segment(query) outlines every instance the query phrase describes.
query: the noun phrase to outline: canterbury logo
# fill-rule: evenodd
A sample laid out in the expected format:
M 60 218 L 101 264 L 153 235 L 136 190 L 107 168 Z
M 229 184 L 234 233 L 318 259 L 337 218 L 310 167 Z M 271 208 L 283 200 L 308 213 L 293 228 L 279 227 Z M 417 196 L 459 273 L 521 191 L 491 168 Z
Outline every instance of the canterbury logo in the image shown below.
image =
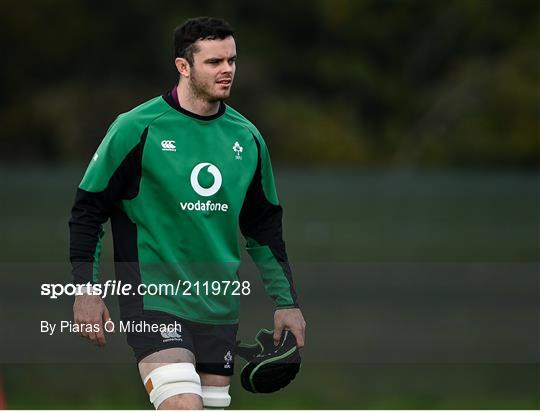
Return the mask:
M 218 192 L 221 186 L 222 182 L 222 176 L 218 168 L 214 165 L 210 163 L 204 162 L 206 163 L 200 163 L 193 168 L 190 179 L 191 184 L 194 190 L 198 195 L 206 197 L 211 196 Z M 199 174 L 203 168 L 207 167 L 207 171 L 212 175 L 214 179 L 214 183 L 210 187 L 206 188 L 203 187 L 199 184 L 198 179 Z
M 163 151 L 176 151 L 175 141 L 173 140 L 164 140 L 162 141 L 161 142 L 161 146 Z
M 175 331 L 162 331 L 161 334 L 164 340 L 164 342 L 173 341 L 182 341 L 181 335 L 177 332 L 179 331 L 173 330 Z

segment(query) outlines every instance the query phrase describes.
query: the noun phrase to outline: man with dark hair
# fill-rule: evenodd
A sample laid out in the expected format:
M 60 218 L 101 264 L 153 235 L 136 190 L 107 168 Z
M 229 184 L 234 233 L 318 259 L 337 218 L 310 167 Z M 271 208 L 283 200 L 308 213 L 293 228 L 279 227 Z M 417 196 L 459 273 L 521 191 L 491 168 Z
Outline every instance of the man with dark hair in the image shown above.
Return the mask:
M 228 37 L 232 37 L 234 33 L 231 27 L 224 20 L 206 17 L 191 19 L 181 26 L 176 29 L 174 33 L 174 46 L 175 58 L 183 58 L 187 60 L 192 67 L 194 65 L 193 54 L 199 50 L 196 43 L 198 39 L 211 40 L 220 39 L 222 40 Z
M 282 209 L 277 198 L 269 155 L 264 140 L 255 126 L 223 101 L 229 97 L 236 70 L 236 47 L 232 28 L 222 19 L 204 17 L 187 20 L 174 34 L 175 63 L 180 78 L 178 84 L 164 95 L 152 99 L 117 117 L 94 155 L 78 188 L 70 222 L 70 255 L 75 283 L 88 285 L 74 303 L 74 321 L 80 325 L 97 325 L 96 329 L 81 328 L 81 335 L 101 346 L 105 344 L 104 326 L 110 318 L 107 308 L 95 289 L 99 284 L 99 254 L 104 223 L 110 218 L 113 235 L 116 278 L 135 292 L 119 296 L 121 321 L 134 328 L 127 330 L 127 342 L 134 350 L 142 380 L 154 406 L 160 409 L 200 409 L 204 406 L 223 408 L 230 404 L 229 388 L 238 326 L 238 295 L 250 293 L 249 283 L 241 282 L 236 273 L 241 260 L 236 231 L 238 226 L 246 240 L 246 249 L 259 268 L 265 288 L 275 303 L 273 343 L 278 344 L 283 330 L 290 330 L 301 348 L 304 344 L 305 322 L 299 309 L 282 234 Z M 150 286 L 177 285 L 174 293 L 149 294 Z M 142 325 L 142 332 L 133 325 Z

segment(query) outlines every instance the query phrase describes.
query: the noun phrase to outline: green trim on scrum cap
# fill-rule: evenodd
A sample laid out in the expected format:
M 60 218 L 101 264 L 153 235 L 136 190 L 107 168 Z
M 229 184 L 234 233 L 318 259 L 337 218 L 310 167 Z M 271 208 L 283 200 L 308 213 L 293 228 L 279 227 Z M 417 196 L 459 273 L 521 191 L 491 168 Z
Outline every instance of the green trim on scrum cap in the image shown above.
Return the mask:
M 258 369 L 268 363 L 278 361 L 291 355 L 296 351 L 296 348 L 291 348 L 289 351 L 282 355 L 278 357 L 269 359 L 263 362 L 262 362 L 257 366 L 254 369 L 251 373 L 249 377 L 249 381 L 252 389 L 253 389 L 253 392 L 258 393 L 255 389 L 255 387 L 253 381 L 254 376 Z
M 273 335 L 274 331 L 275 330 L 271 330 L 264 328 L 257 333 L 255 340 L 259 345 L 261 348 L 261 350 L 264 349 L 264 345 L 262 344 L 260 340 L 260 336 L 264 334 L 271 335 Z
M 273 335 L 273 330 L 269 330 L 264 328 L 260 329 L 256 336 L 254 344 L 240 343 L 236 346 L 246 348 L 252 348 L 259 347 L 261 351 L 265 348 L 264 347 L 260 341 L 259 342 L 258 338 L 261 333 L 265 333 L 265 332 Z M 239 355 L 247 361 L 249 361 L 250 360 L 246 359 L 240 355 Z
M 238 344 L 239 347 L 250 348 L 260 347 L 259 348 L 261 353 L 264 348 L 262 344 L 259 340 L 258 338 L 260 334 L 265 332 L 274 334 L 273 333 L 273 329 L 272 331 L 265 328 L 261 329 L 260 329 L 256 336 L 254 344 L 250 344 L 242 343 Z M 246 364 L 242 368 L 241 372 L 242 374 L 244 370 L 249 364 L 252 359 L 247 359 L 239 355 L 241 357 L 245 360 L 246 360 Z
M 258 370 L 260 368 L 265 365 L 269 363 L 278 361 L 287 357 L 294 353 L 297 349 L 297 347 L 295 346 L 285 353 L 279 356 L 273 357 L 266 360 L 257 365 L 250 374 L 249 378 L 249 382 L 253 391 L 253 392 L 257 393 L 253 380 L 255 374 Z M 283 345 L 286 339 L 289 332 L 290 331 L 285 331 L 285 335 L 283 339 Z
M 241 343 L 237 346 L 247 348 L 253 348 L 258 347 L 260 348 L 259 355 L 264 349 L 264 347 L 260 341 L 259 338 L 263 333 L 272 334 L 273 336 L 273 330 L 265 329 L 267 328 L 261 328 L 257 333 L 255 339 L 255 343 L 253 344 L 249 344 Z M 256 356 L 255 356 L 251 359 L 247 359 L 241 356 L 245 361 L 246 359 L 246 363 L 243 367 L 240 373 L 241 374 L 243 373 L 245 369 L 249 366 L 251 366 L 250 363 Z M 254 388 L 251 379 L 251 375 L 253 374 L 250 374 L 250 384 L 254 392 L 256 392 Z
M 259 352 L 260 354 L 260 348 L 258 343 L 253 344 L 237 343 L 236 349 L 237 347 L 237 349 L 235 354 L 247 362 L 251 362 L 249 361 L 254 358 Z

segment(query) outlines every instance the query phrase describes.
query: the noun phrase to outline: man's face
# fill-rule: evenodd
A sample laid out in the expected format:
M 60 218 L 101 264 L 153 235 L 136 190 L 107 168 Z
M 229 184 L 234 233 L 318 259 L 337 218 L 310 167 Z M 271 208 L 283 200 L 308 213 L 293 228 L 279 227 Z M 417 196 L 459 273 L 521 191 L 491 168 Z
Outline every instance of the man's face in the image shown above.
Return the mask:
M 196 96 L 210 102 L 214 102 L 223 100 L 229 97 L 236 69 L 236 47 L 234 38 L 230 36 L 224 39 L 206 40 L 199 40 L 195 43 L 198 49 L 193 55 L 193 65 L 190 69 L 190 75 L 189 79 L 191 88 Z

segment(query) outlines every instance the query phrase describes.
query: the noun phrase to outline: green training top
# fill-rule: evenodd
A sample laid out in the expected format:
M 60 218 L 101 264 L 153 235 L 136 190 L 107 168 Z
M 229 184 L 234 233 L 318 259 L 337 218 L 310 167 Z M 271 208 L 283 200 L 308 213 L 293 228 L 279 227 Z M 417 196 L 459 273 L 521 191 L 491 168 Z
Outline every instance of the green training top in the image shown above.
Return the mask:
M 138 315 L 144 310 L 158 310 L 201 323 L 226 324 L 238 322 L 239 296 L 242 292 L 237 273 L 240 262 L 238 226 L 247 242 L 246 249 L 259 268 L 266 289 L 278 308 L 297 307 L 297 301 L 282 235 L 282 209 L 278 202 L 268 150 L 262 137 L 254 125 L 232 108 L 221 102 L 219 112 L 212 116 L 200 116 L 180 108 L 173 92 L 150 100 L 120 116 L 114 121 L 92 159 L 77 191 L 70 221 L 70 255 L 75 283 L 99 282 L 99 255 L 104 224 L 110 217 L 114 243 L 115 272 L 117 280 L 133 285 L 133 294 L 119 297 L 122 318 Z M 156 295 L 156 286 L 149 287 L 146 294 L 138 294 L 138 288 L 150 285 L 171 284 Z

